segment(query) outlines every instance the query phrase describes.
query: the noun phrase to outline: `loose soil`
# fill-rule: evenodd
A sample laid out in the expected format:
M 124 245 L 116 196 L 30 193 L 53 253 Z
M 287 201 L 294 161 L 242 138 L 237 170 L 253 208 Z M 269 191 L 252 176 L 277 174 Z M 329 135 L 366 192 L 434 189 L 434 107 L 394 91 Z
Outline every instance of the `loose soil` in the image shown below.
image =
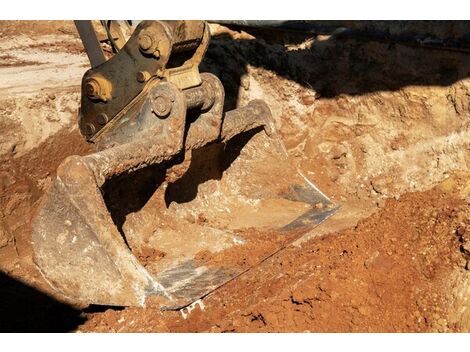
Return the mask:
M 460 247 L 470 245 L 467 239 L 463 243 L 460 233 L 468 237 L 470 205 L 454 195 L 445 193 L 439 187 L 426 192 L 409 194 L 398 200 L 389 200 L 383 209 L 349 229 L 309 241 L 298 247 L 290 247 L 207 297 L 201 307 L 197 306 L 186 319 L 181 313 L 161 313 L 155 308 L 129 308 L 123 311 L 108 310 L 103 313 L 91 314 L 89 320 L 79 329 L 83 331 L 155 331 L 268 332 L 311 331 L 335 332 L 420 331 L 460 331 L 464 328 L 460 319 L 450 308 L 456 297 L 451 294 L 458 284 L 455 277 L 449 278 L 449 273 L 465 274 L 468 261 Z
M 46 294 L 54 302 L 28 299 L 26 294 L 13 298 L 18 286 L 3 284 L 0 294 L 8 300 L 0 305 L 1 330 L 28 331 L 39 328 L 26 318 L 25 310 L 56 332 L 61 329 L 50 321 L 63 321 L 64 329 L 74 331 L 234 331 L 239 332 L 290 331 L 470 331 L 468 260 L 470 256 L 470 136 L 468 126 L 470 114 L 470 62 L 466 53 L 422 49 L 403 45 L 342 39 L 324 35 L 277 35 L 212 26 L 214 37 L 201 69 L 217 74 L 225 85 L 227 110 L 245 104 L 251 99 L 262 98 L 271 106 L 277 128 L 295 165 L 342 207 L 338 214 L 264 262 L 183 311 L 162 313 L 150 298 L 145 308 L 77 307 L 53 291 L 37 270 L 32 260 L 31 222 L 58 166 L 66 156 L 93 153 L 93 146 L 86 144 L 76 128 L 81 77 L 87 68 L 87 60 L 72 22 L 7 22 L 1 24 L 0 110 L 0 269 L 3 275 L 32 291 Z M 222 254 L 234 265 L 249 264 L 250 252 L 239 253 L 229 249 Z M 210 264 L 220 262 L 219 255 L 200 251 L 197 258 Z M 149 249 L 140 254 L 143 261 L 165 257 L 165 253 Z M 32 314 L 43 307 L 55 307 L 44 313 Z M 266 236 L 265 232 L 252 231 L 253 236 Z M 74 316 L 63 313 L 72 306 Z M 203 191 L 209 184 L 204 182 L 198 187 Z

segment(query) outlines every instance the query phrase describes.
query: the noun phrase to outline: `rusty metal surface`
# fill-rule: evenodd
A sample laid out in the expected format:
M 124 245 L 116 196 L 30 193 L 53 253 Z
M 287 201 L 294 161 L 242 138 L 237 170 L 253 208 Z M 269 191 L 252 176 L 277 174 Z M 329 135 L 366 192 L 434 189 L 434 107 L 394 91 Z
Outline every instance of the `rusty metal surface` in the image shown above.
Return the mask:
M 136 109 L 129 109 L 129 106 L 137 106 L 138 111 L 155 79 L 162 79 L 176 84 L 180 90 L 201 84 L 198 67 L 208 45 L 210 36 L 205 21 L 142 21 L 137 27 L 125 45 L 110 59 L 86 72 L 82 81 L 81 115 L 79 124 L 81 132 L 89 140 L 93 140 L 95 135 L 99 134 L 102 129 L 106 130 L 108 122 L 103 124 L 98 121 L 98 116 L 105 114 L 110 122 L 116 117 L 132 116 Z M 193 52 L 189 58 L 181 60 L 179 53 Z
M 142 305 L 147 293 L 161 291 L 155 286 L 149 273 L 145 271 L 126 246 L 122 237 L 114 225 L 105 205 L 93 174 L 84 161 L 78 157 L 70 157 L 60 166 L 48 196 L 42 205 L 42 210 L 33 224 L 32 242 L 37 266 L 51 286 L 66 297 L 82 302 L 117 305 Z

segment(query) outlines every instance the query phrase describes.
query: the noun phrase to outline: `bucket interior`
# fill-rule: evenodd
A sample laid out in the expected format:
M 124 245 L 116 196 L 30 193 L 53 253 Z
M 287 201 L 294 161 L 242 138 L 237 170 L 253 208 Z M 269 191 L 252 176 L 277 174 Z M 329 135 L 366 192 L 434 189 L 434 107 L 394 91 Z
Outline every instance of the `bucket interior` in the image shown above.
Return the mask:
M 291 164 L 279 139 L 267 136 L 263 130 L 258 129 L 238 135 L 226 143 L 213 144 L 193 151 L 182 176 L 171 182 L 165 181 L 165 176 L 170 165 L 151 167 L 141 170 L 108 183 L 103 188 L 107 205 L 129 248 L 155 279 L 181 301 L 176 308 L 189 304 L 259 263 L 304 234 L 333 214 L 338 208 Z M 182 161 L 176 160 L 174 165 Z

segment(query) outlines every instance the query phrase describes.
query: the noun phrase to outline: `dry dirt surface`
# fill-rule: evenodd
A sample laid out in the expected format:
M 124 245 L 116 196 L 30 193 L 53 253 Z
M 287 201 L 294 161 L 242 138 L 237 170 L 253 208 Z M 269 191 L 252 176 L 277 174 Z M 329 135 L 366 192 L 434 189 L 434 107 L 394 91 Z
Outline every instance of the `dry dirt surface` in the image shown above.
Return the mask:
M 336 215 L 263 263 L 182 311 L 163 312 L 150 300 L 145 308 L 86 307 L 73 305 L 51 289 L 36 269 L 31 246 L 31 222 L 60 162 L 69 155 L 93 153 L 93 147 L 84 142 L 77 129 L 81 77 L 89 66 L 72 22 L 0 22 L 0 250 L 0 331 L 207 332 L 379 332 L 470 331 L 470 277 L 469 272 L 470 242 L 470 61 L 466 52 L 428 49 L 398 44 L 337 38 L 333 35 L 289 34 L 274 32 L 233 30 L 211 24 L 214 37 L 201 69 L 220 76 L 226 90 L 226 109 L 242 106 L 255 97 L 264 99 L 272 109 L 277 129 L 291 157 L 299 168 L 342 208 Z M 229 253 L 229 260 L 242 264 L 250 261 L 250 253 Z M 200 253 L 201 258 L 211 260 L 210 254 Z M 156 253 L 142 256 L 146 260 Z

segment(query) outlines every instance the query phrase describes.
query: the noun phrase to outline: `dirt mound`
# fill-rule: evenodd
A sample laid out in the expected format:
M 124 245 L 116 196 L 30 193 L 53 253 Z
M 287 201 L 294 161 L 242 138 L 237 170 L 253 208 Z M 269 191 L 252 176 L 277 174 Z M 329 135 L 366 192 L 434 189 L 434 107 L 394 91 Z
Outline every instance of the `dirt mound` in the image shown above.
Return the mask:
M 461 250 L 460 230 L 469 226 L 470 204 L 454 195 L 445 193 L 438 188 L 422 193 L 407 194 L 398 200 L 388 200 L 384 208 L 353 228 L 304 243 L 299 247 L 290 247 L 235 281 L 228 284 L 205 299 L 202 310 L 198 305 L 186 319 L 179 313 L 158 314 L 150 308 L 144 309 L 133 308 L 122 311 L 109 310 L 103 313 L 91 314 L 88 321 L 79 329 L 85 331 L 233 331 L 237 332 L 314 331 L 332 332 L 337 331 L 459 331 L 469 328 L 461 325 L 459 319 L 451 316 L 449 308 L 454 297 L 449 294 L 457 283 L 456 279 L 449 280 L 449 276 L 457 271 L 465 275 L 469 259 Z

